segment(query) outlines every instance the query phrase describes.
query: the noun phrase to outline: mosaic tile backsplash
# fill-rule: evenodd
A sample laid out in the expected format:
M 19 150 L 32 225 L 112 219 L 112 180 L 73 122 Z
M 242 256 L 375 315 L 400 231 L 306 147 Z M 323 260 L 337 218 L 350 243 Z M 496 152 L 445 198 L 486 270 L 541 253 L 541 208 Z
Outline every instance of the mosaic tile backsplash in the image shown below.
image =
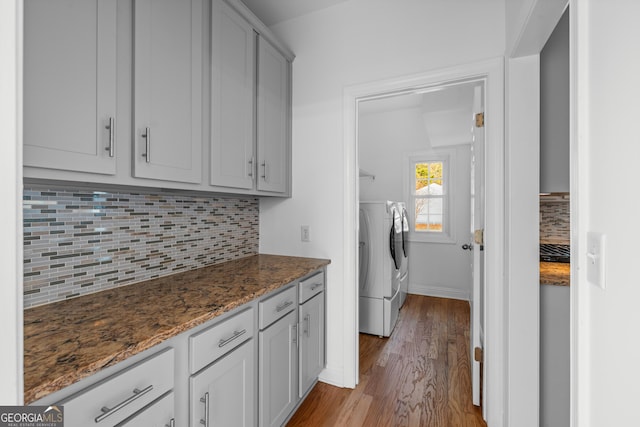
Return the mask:
M 570 244 L 570 203 L 568 198 L 565 200 L 547 200 L 541 197 L 540 204 L 540 243 Z
M 178 195 L 113 193 L 81 190 L 44 190 L 36 188 L 25 188 L 23 205 L 24 219 L 24 308 L 31 307 L 120 286 L 252 255 L 258 253 L 259 233 L 259 204 L 256 198 L 218 198 Z

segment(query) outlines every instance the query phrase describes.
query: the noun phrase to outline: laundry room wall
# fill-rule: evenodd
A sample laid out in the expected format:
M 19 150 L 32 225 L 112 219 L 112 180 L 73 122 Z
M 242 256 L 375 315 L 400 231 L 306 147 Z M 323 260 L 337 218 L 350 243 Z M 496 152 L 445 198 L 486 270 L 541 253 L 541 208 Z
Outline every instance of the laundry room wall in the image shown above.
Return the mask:
M 405 201 L 405 157 L 411 153 L 432 150 L 425 125 L 422 108 L 404 108 L 371 113 L 359 114 L 359 159 L 360 167 L 375 176 L 375 179 L 367 178 L 360 178 L 360 200 L 376 201 L 381 200 Z M 452 191 L 454 204 L 455 243 L 428 243 L 411 241 L 409 248 L 409 292 L 428 295 L 470 300 L 471 288 L 470 252 L 461 250 L 461 245 L 469 241 L 470 207 L 470 145 L 458 145 L 444 148 L 455 153 L 453 167 L 454 174 Z

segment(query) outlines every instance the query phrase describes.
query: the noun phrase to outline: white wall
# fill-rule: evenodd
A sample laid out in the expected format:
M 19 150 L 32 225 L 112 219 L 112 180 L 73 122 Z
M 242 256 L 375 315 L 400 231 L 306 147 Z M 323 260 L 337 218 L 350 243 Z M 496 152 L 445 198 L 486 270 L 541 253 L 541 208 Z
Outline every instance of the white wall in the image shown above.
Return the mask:
M 581 244 L 572 253 L 573 278 L 572 283 L 574 318 L 573 331 L 577 332 L 578 346 L 574 348 L 578 384 L 571 392 L 580 392 L 578 412 L 580 426 L 620 426 L 637 424 L 638 388 L 640 372 L 637 367 L 640 344 L 635 331 L 640 324 L 638 262 L 637 244 L 640 234 L 637 224 L 640 201 L 636 183 L 640 150 L 640 140 L 637 125 L 640 114 L 640 86 L 636 83 L 640 72 L 640 60 L 636 41 L 640 39 L 640 26 L 636 25 L 640 12 L 640 2 L 625 0 L 586 0 L 571 3 L 572 25 L 577 33 L 575 71 L 577 95 L 573 105 L 577 122 L 572 141 L 577 169 L 573 171 L 576 185 L 572 190 L 572 200 L 577 193 L 578 204 L 572 206 L 572 238 Z M 586 234 L 589 230 L 606 233 L 606 289 L 601 289 L 588 282 L 586 272 Z
M 352 0 L 339 5 L 277 25 L 271 29 L 297 54 L 293 69 L 293 198 L 285 201 L 269 200 L 261 202 L 261 251 L 266 252 L 331 258 L 332 263 L 328 268 L 328 370 L 337 378 L 345 368 L 342 288 L 356 283 L 345 283 L 344 267 L 343 223 L 346 176 L 343 137 L 343 90 L 349 86 L 502 56 L 504 52 L 504 0 L 442 2 L 438 0 L 421 1 L 407 0 Z M 308 224 L 311 228 L 311 243 L 300 243 L 300 224 Z
M 508 372 L 507 379 L 508 401 L 507 426 L 538 427 L 539 407 L 539 297 L 540 288 L 539 275 L 539 182 L 538 178 L 539 170 L 539 55 L 508 60 L 507 77 L 507 167 L 506 178 L 507 210 L 507 231 L 508 331 Z
M 452 162 L 453 177 L 452 190 L 455 216 L 454 221 L 456 241 L 452 243 L 427 243 L 412 241 L 409 245 L 410 254 L 409 263 L 409 292 L 428 295 L 469 300 L 471 296 L 471 252 L 462 250 L 460 246 L 464 243 L 469 243 L 470 215 L 470 145 L 465 145 L 443 148 L 456 154 Z M 404 157 L 409 153 L 432 150 L 427 133 L 422 108 L 405 108 L 396 110 L 364 114 L 359 115 L 359 157 L 360 167 L 376 176 L 375 180 L 367 179 L 360 179 L 360 199 L 372 201 L 379 200 L 396 200 L 405 201 L 404 180 Z
M 0 56 L 2 63 L 0 70 L 0 138 L 0 197 L 4 205 L 0 212 L 0 232 L 1 238 L 0 248 L 0 340 L 2 347 L 0 354 L 0 405 L 15 405 L 23 402 L 22 356 L 22 259 L 21 194 L 22 172 L 21 125 L 21 66 L 22 0 L 12 0 L 0 2 Z
M 569 56 L 569 13 L 567 9 L 540 54 L 540 192 L 569 192 L 569 166 L 570 162 L 569 149 L 570 122 L 569 113 L 570 85 Z

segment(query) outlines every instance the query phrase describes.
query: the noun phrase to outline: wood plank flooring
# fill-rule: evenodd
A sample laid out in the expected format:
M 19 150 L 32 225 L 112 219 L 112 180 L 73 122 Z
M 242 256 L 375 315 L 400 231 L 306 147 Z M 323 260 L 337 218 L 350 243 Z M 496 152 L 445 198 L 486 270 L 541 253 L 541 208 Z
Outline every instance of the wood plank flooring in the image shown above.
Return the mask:
M 360 382 L 355 389 L 344 389 L 321 383 L 317 384 L 287 425 L 291 427 L 298 426 L 365 426 L 486 427 L 479 408 L 472 405 L 469 351 L 469 302 L 438 298 L 409 295 L 400 315 L 397 325 L 391 337 L 387 339 L 360 333 Z

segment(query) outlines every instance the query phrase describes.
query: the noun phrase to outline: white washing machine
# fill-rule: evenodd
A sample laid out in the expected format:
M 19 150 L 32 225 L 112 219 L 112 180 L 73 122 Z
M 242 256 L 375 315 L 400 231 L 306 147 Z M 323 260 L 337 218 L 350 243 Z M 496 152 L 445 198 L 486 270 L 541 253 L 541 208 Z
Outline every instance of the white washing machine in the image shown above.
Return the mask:
M 359 252 L 360 256 L 359 303 L 359 328 L 360 332 L 383 336 L 390 336 L 396 323 L 400 307 L 401 295 L 400 289 L 403 266 L 406 272 L 406 261 L 403 248 L 402 239 L 403 234 L 402 213 L 396 202 L 360 202 L 359 216 L 360 220 L 360 237 Z

